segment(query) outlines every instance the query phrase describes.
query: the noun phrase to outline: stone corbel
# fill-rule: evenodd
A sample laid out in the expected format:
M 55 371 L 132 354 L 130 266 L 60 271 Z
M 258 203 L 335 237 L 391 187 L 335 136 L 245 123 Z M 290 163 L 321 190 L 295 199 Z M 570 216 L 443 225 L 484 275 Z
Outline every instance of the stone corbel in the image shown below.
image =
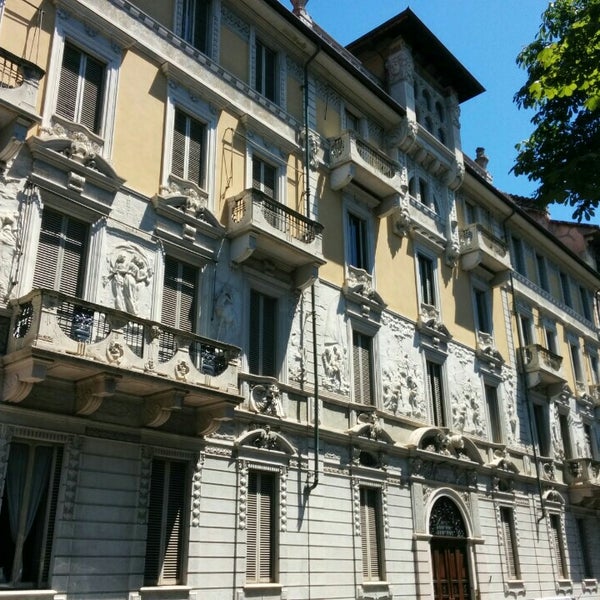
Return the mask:
M 116 388 L 118 377 L 104 373 L 88 378 L 76 382 L 76 405 L 75 410 L 76 414 L 88 416 L 97 411 L 100 407 L 104 398 L 109 397 L 114 395 Z
M 234 416 L 234 407 L 230 405 L 222 405 L 220 406 L 213 406 L 206 408 L 198 407 L 196 413 L 196 432 L 198 436 L 205 436 L 216 432 L 219 428 L 222 422 L 232 420 Z
M 144 398 L 143 420 L 144 426 L 155 428 L 159 427 L 166 423 L 174 410 L 181 410 L 187 393 L 182 390 L 173 389 L 147 396 Z
M 7 366 L 5 372 L 3 390 L 3 401 L 13 403 L 20 403 L 28 396 L 32 389 L 34 384 L 42 381 L 46 378 L 47 370 L 53 361 L 30 357 L 11 365 Z

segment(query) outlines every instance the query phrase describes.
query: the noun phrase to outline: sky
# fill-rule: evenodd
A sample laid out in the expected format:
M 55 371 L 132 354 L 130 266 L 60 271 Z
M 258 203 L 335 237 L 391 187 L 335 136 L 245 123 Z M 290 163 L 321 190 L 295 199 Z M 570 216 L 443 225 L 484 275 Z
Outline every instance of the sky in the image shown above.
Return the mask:
M 488 167 L 496 187 L 505 192 L 526 196 L 531 196 L 537 185 L 523 176 L 517 177 L 510 173 L 517 153 L 514 147 L 518 142 L 527 138 L 532 130 L 530 120 L 532 113 L 518 108 L 513 101 L 514 94 L 526 80 L 526 73 L 518 67 L 515 60 L 520 50 L 534 39 L 539 27 L 541 14 L 548 4 L 548 0 L 309 0 L 305 8 L 313 19 L 340 43 L 347 44 L 409 7 L 432 32 L 484 87 L 486 91 L 461 105 L 461 134 L 463 151 L 473 158 L 477 147 L 484 147 L 490 160 Z M 572 208 L 555 205 L 550 207 L 552 219 L 571 220 Z M 600 226 L 600 214 L 590 222 Z M 291 0 L 280 0 L 291 10 Z

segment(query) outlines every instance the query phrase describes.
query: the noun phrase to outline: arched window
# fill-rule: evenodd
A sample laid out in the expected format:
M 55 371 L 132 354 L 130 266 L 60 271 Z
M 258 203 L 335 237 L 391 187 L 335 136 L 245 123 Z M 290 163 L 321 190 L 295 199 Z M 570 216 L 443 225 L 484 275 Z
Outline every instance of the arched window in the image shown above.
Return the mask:
M 465 524 L 461 514 L 455 503 L 449 498 L 445 496 L 438 499 L 432 509 L 429 521 L 429 531 L 432 536 L 463 538 L 467 538 L 467 532 Z

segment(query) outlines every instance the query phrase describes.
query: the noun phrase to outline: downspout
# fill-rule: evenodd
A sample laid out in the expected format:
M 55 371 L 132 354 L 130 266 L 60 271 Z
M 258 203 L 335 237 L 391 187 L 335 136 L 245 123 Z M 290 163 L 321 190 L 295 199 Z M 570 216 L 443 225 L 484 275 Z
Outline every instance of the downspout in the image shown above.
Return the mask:
M 517 360 L 523 387 L 529 423 L 529 431 L 532 442 L 533 455 L 535 463 L 537 487 L 542 513 L 537 523 L 541 522 L 546 517 L 541 478 L 540 466 L 537 445 L 536 436 L 533 426 L 533 415 L 526 375 L 522 349 L 524 348 L 524 339 L 521 321 L 519 317 L 516 305 L 516 297 L 514 287 L 514 282 L 513 271 L 511 267 L 509 274 L 509 278 L 512 300 L 512 313 L 516 320 L 519 348 L 517 354 Z M 505 239 L 508 245 L 508 238 L 506 226 L 507 221 L 517 212 L 513 206 L 511 213 L 502 221 L 502 227 Z
M 319 422 L 320 418 L 319 407 L 318 367 L 317 348 L 317 334 L 316 311 L 315 281 L 311 285 L 311 308 L 312 330 L 313 370 L 314 385 L 313 416 L 314 451 L 314 465 L 313 480 L 308 489 L 312 491 L 319 485 L 319 467 L 320 437 Z M 322 48 L 318 45 L 315 51 L 305 63 L 303 68 L 304 74 L 304 147 L 305 206 L 306 216 L 310 216 L 310 200 L 311 196 L 310 179 L 310 148 L 309 125 L 309 85 L 308 68 L 310 64 L 316 57 Z

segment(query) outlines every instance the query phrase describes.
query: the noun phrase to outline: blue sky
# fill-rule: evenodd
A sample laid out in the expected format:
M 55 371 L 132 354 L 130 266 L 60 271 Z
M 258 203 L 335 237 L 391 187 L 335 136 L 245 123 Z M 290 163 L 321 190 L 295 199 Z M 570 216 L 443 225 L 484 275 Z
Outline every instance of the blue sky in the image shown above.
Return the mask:
M 484 147 L 490 160 L 488 168 L 498 189 L 529 197 L 536 185 L 525 177 L 516 177 L 509 173 L 516 155 L 515 144 L 528 137 L 532 128 L 530 122 L 531 113 L 518 109 L 513 100 L 514 94 L 525 81 L 525 73 L 516 66 L 515 59 L 520 50 L 532 40 L 537 32 L 542 12 L 548 4 L 546 0 L 310 0 L 306 7 L 312 18 L 342 44 L 347 44 L 405 9 L 409 7 L 454 55 L 480 82 L 486 90 L 483 94 L 461 105 L 462 137 L 463 150 L 474 158 L 476 146 Z M 555 206 L 551 208 L 552 218 L 570 221 L 572 208 Z M 281 0 L 284 5 L 291 9 L 291 0 Z M 600 225 L 600 214 L 592 222 Z

